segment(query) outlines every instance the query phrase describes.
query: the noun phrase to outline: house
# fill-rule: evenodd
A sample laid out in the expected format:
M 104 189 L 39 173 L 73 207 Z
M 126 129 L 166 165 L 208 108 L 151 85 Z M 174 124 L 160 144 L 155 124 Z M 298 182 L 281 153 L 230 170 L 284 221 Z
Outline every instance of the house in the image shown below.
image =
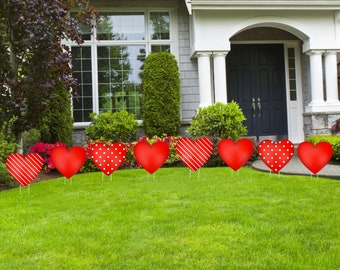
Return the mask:
M 72 44 L 74 74 L 80 82 L 79 96 L 73 99 L 73 109 L 75 133 L 74 138 L 78 142 L 84 139 L 83 130 L 89 123 L 89 113 L 93 111 L 98 113 L 109 109 L 114 110 L 125 109 L 135 114 L 137 119 L 141 120 L 140 106 L 141 106 L 140 74 L 145 56 L 150 52 L 169 51 L 175 55 L 179 63 L 181 82 L 181 114 L 183 127 L 188 125 L 199 106 L 207 106 L 216 102 L 227 102 L 233 100 L 238 102 L 247 118 L 248 136 L 256 136 L 260 140 L 267 138 L 276 140 L 285 138 L 299 144 L 308 135 L 328 133 L 330 127 L 340 115 L 340 107 L 338 86 L 337 57 L 340 50 L 340 1 L 300 0 L 243 1 L 239 0 L 119 0 L 106 1 L 102 0 L 93 2 L 100 15 L 100 21 L 94 31 L 94 35 L 90 34 L 89 29 L 83 28 L 85 43 L 80 47 Z

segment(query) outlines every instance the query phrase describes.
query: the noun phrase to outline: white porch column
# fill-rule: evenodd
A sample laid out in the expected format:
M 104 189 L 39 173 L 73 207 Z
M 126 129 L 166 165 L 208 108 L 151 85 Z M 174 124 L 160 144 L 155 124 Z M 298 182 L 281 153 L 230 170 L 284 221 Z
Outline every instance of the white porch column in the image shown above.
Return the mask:
M 310 65 L 311 87 L 311 101 L 308 105 L 309 112 L 310 111 L 320 111 L 316 108 L 319 106 L 325 106 L 326 104 L 324 100 L 323 87 L 323 77 L 322 56 L 323 51 L 313 51 L 307 54 L 310 56 Z
M 325 70 L 326 88 L 326 92 L 327 104 L 330 105 L 340 105 L 338 94 L 338 88 L 337 67 L 337 53 L 334 51 L 329 51 L 325 53 Z
M 213 53 L 214 73 L 214 82 L 215 98 L 215 102 L 218 102 L 227 103 L 227 86 L 226 79 L 227 81 L 226 74 L 226 62 L 225 58 L 227 54 L 227 52 L 215 52 Z
M 207 52 L 199 52 L 198 54 L 197 52 L 198 62 L 198 71 L 199 83 L 200 103 L 199 107 L 205 107 L 211 105 L 212 105 L 212 100 L 211 77 L 210 56 L 211 54 Z

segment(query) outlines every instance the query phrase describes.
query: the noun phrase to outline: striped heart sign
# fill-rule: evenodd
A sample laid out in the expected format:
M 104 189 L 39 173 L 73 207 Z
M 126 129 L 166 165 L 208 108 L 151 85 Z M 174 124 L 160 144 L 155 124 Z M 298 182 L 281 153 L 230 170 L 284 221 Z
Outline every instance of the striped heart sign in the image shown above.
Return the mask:
M 207 138 L 200 138 L 195 141 L 189 138 L 183 138 L 176 144 L 175 148 L 177 153 L 185 165 L 189 167 L 193 171 L 197 170 L 205 164 L 211 155 L 213 150 L 213 145 L 211 141 Z
M 43 161 L 40 155 L 36 153 L 32 153 L 24 157 L 23 155 L 16 153 L 11 153 L 6 160 L 6 165 L 7 169 L 12 176 L 20 185 L 25 186 L 29 184 L 38 176 L 41 171 L 43 165 Z

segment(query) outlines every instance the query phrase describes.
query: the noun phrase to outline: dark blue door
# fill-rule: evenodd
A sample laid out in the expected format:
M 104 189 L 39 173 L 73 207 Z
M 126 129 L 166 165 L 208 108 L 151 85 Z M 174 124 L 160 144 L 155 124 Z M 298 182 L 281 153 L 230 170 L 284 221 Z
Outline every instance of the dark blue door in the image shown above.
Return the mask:
M 287 117 L 285 77 L 284 48 L 282 44 L 236 44 L 231 46 L 231 50 L 227 56 L 227 81 L 228 101 L 234 100 L 239 103 L 247 119 L 245 124 L 248 128 L 248 136 L 255 136 L 287 135 Z

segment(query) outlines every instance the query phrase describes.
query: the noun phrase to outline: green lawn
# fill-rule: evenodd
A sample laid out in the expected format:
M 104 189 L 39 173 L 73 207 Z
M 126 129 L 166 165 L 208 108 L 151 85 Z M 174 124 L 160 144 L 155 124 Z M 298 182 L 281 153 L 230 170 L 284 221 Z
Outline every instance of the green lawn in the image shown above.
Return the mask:
M 0 269 L 340 269 L 340 181 L 311 177 L 272 175 L 243 167 L 238 174 L 226 168 L 205 168 L 200 170 L 200 175 L 193 173 L 191 177 L 187 168 L 160 169 L 153 175 L 148 176 L 144 170 L 121 170 L 113 173 L 112 182 L 108 176 L 102 181 L 101 173 L 75 175 L 71 183 L 64 184 L 64 178 L 32 184 L 28 195 L 27 188 L 0 192 Z

